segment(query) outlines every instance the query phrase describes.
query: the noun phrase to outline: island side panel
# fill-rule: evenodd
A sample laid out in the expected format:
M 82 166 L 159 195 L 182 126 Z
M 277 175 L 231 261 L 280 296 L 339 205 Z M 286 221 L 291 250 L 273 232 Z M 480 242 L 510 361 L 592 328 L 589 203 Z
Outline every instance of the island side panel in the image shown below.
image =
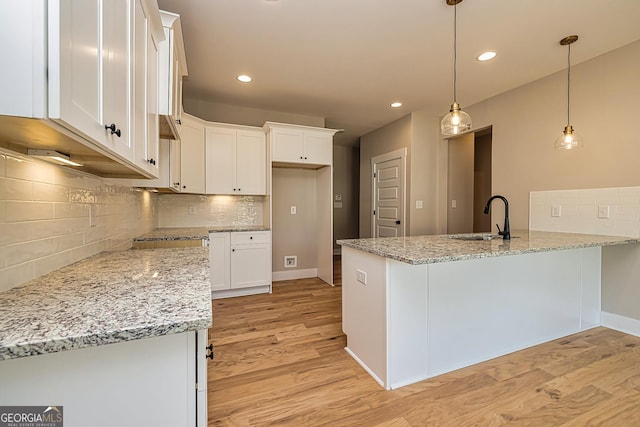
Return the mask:
M 386 359 L 386 258 L 367 253 L 342 246 L 342 315 L 343 331 L 347 337 L 347 345 L 346 349 L 374 378 L 380 384 L 386 387 L 387 380 Z M 358 270 L 366 274 L 366 284 L 358 280 Z
M 602 249 L 602 324 L 607 327 L 640 337 L 640 288 L 639 284 L 640 270 L 640 244 L 627 244 L 616 246 L 607 246 Z
M 429 333 L 429 376 L 434 376 L 580 331 L 583 317 L 592 318 L 595 313 L 584 313 L 583 301 L 592 301 L 594 297 L 584 297 L 582 292 L 594 292 L 594 280 L 599 284 L 599 278 L 589 277 L 583 288 L 583 262 L 599 262 L 599 248 L 556 251 L 442 263 L 429 265 L 428 279 L 429 283 L 428 327 Z
M 387 287 L 387 349 L 388 363 L 387 368 L 388 388 L 394 389 L 426 379 L 428 375 L 428 349 L 427 316 L 428 291 L 427 264 L 413 265 L 393 260 L 387 260 L 387 272 L 388 276 Z

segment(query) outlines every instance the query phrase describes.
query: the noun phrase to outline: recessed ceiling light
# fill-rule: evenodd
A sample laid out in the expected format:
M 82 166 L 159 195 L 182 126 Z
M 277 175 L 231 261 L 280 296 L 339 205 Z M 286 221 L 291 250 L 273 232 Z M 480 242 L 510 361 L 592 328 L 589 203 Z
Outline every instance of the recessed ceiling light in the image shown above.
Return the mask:
M 496 52 L 490 51 L 488 51 L 481 54 L 476 58 L 477 60 L 482 62 L 491 60 L 492 59 L 496 56 Z
M 398 108 L 402 106 L 402 103 L 400 102 L 394 102 L 389 105 L 393 108 Z
M 250 76 L 246 75 L 239 75 L 237 78 L 238 80 L 242 82 L 247 83 L 252 81 L 252 78 Z

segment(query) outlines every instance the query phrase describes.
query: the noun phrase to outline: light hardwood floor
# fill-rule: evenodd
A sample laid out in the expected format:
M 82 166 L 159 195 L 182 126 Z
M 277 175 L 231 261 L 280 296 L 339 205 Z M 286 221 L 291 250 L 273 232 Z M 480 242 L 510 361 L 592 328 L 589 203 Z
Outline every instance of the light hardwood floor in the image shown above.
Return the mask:
M 603 328 L 597 328 L 395 390 L 385 392 L 344 350 L 346 340 L 341 329 L 341 287 L 331 287 L 315 278 L 274 283 L 274 294 L 214 300 L 214 324 L 210 331 L 210 339 L 215 348 L 215 360 L 209 363 L 209 426 L 255 426 L 278 425 L 307 426 L 566 426 L 640 426 L 640 338 Z

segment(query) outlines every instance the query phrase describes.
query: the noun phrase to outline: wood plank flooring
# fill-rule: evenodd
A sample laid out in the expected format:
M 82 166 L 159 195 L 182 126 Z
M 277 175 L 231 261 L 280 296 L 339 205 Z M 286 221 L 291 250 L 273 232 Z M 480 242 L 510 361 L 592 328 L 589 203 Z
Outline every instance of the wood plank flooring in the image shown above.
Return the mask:
M 303 426 L 615 426 L 640 426 L 640 338 L 603 328 L 597 328 L 463 369 L 393 391 L 384 391 L 344 350 L 346 339 L 341 329 L 341 288 L 330 286 L 316 279 L 275 282 L 273 294 L 214 300 L 214 324 L 209 333 L 215 348 L 215 360 L 209 363 L 209 426 L 255 426 L 280 425 Z

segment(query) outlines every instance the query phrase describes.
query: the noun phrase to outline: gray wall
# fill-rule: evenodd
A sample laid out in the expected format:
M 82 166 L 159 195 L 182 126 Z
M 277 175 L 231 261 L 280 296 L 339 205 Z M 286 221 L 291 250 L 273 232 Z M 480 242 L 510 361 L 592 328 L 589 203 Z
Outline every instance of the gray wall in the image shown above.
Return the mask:
M 334 201 L 333 218 L 334 241 L 342 239 L 358 238 L 359 232 L 359 164 L 360 152 L 359 147 L 350 147 L 334 145 L 333 158 L 333 197 Z M 335 195 L 342 195 L 342 207 L 335 207 Z M 340 248 L 334 242 L 334 250 Z

